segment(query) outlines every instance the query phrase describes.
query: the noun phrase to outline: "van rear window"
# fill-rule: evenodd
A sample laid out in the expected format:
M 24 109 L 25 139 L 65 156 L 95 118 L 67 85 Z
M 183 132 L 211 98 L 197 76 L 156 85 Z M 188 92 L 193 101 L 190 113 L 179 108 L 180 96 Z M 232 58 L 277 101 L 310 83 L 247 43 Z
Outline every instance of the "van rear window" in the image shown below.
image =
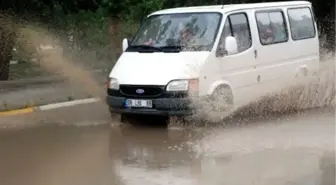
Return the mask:
M 304 8 L 292 8 L 288 9 L 288 15 L 290 26 L 292 38 L 294 40 L 301 40 L 305 39 L 314 38 L 316 34 L 313 18 L 310 8 L 306 7 Z

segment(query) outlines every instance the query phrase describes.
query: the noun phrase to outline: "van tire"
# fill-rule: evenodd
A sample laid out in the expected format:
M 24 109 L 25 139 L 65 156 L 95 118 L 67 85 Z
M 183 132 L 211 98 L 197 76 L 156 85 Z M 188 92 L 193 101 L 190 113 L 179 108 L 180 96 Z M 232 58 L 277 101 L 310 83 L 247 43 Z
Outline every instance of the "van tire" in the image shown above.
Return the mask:
M 306 68 L 300 68 L 297 73 L 296 76 L 296 78 L 300 78 L 298 79 L 303 78 L 304 78 L 308 76 L 308 69 Z
M 217 88 L 216 88 L 211 97 L 211 102 L 213 110 L 212 111 L 217 113 L 221 113 L 230 112 L 233 107 L 234 101 L 233 94 L 231 88 L 227 86 L 221 86 Z

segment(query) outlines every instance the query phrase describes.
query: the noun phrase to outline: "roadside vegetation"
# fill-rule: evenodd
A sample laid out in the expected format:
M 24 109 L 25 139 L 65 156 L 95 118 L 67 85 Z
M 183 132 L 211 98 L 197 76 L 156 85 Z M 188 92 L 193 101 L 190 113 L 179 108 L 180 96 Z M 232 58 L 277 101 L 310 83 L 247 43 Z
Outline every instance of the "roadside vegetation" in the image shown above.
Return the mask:
M 117 58 L 121 53 L 121 44 L 122 38 L 126 37 L 131 38 L 147 14 L 159 9 L 183 6 L 210 5 L 219 4 L 261 2 L 256 0 L 243 1 L 221 0 L 141 0 L 134 1 L 128 0 L 121 1 L 119 0 L 82 0 L 64 1 L 58 0 L 44 1 L 33 0 L 17 1 L 5 0 L 0 3 L 1 22 L 0 29 L 0 80 L 5 80 L 31 77 L 36 76 L 48 75 L 51 73 L 43 71 L 31 61 L 37 60 L 32 52 L 28 52 L 20 48 L 20 42 L 24 42 L 16 33 L 17 25 L 33 25 L 42 26 L 54 34 L 53 42 L 57 42 L 62 46 L 64 55 L 68 55 L 79 57 L 83 65 L 91 69 L 110 69 L 113 65 Z M 334 9 L 335 5 L 335 0 L 311 0 L 313 4 L 320 29 L 320 33 L 326 42 L 323 42 L 323 49 L 328 48 L 325 52 L 334 51 L 335 35 L 335 13 Z

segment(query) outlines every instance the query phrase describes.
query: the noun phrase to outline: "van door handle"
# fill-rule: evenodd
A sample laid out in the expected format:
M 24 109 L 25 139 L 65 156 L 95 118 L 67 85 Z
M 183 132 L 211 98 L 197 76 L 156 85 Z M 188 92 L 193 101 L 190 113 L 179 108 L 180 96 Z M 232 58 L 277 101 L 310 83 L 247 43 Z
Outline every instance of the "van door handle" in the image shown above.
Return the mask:
M 258 52 L 257 54 L 257 50 L 254 50 L 255 59 L 256 57 L 257 59 Z

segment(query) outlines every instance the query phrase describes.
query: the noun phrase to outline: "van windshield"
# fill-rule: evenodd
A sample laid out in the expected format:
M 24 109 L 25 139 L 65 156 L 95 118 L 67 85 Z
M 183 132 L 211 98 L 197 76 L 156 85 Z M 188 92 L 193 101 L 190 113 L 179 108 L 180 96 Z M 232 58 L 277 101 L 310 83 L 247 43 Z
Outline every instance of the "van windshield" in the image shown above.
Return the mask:
M 128 51 L 136 51 L 144 49 L 152 52 L 159 51 L 159 52 L 172 50 L 185 51 L 209 51 L 212 49 L 218 30 L 222 15 L 219 13 L 214 12 L 212 13 L 186 13 L 170 14 L 154 15 L 147 18 L 135 36 L 128 49 Z

